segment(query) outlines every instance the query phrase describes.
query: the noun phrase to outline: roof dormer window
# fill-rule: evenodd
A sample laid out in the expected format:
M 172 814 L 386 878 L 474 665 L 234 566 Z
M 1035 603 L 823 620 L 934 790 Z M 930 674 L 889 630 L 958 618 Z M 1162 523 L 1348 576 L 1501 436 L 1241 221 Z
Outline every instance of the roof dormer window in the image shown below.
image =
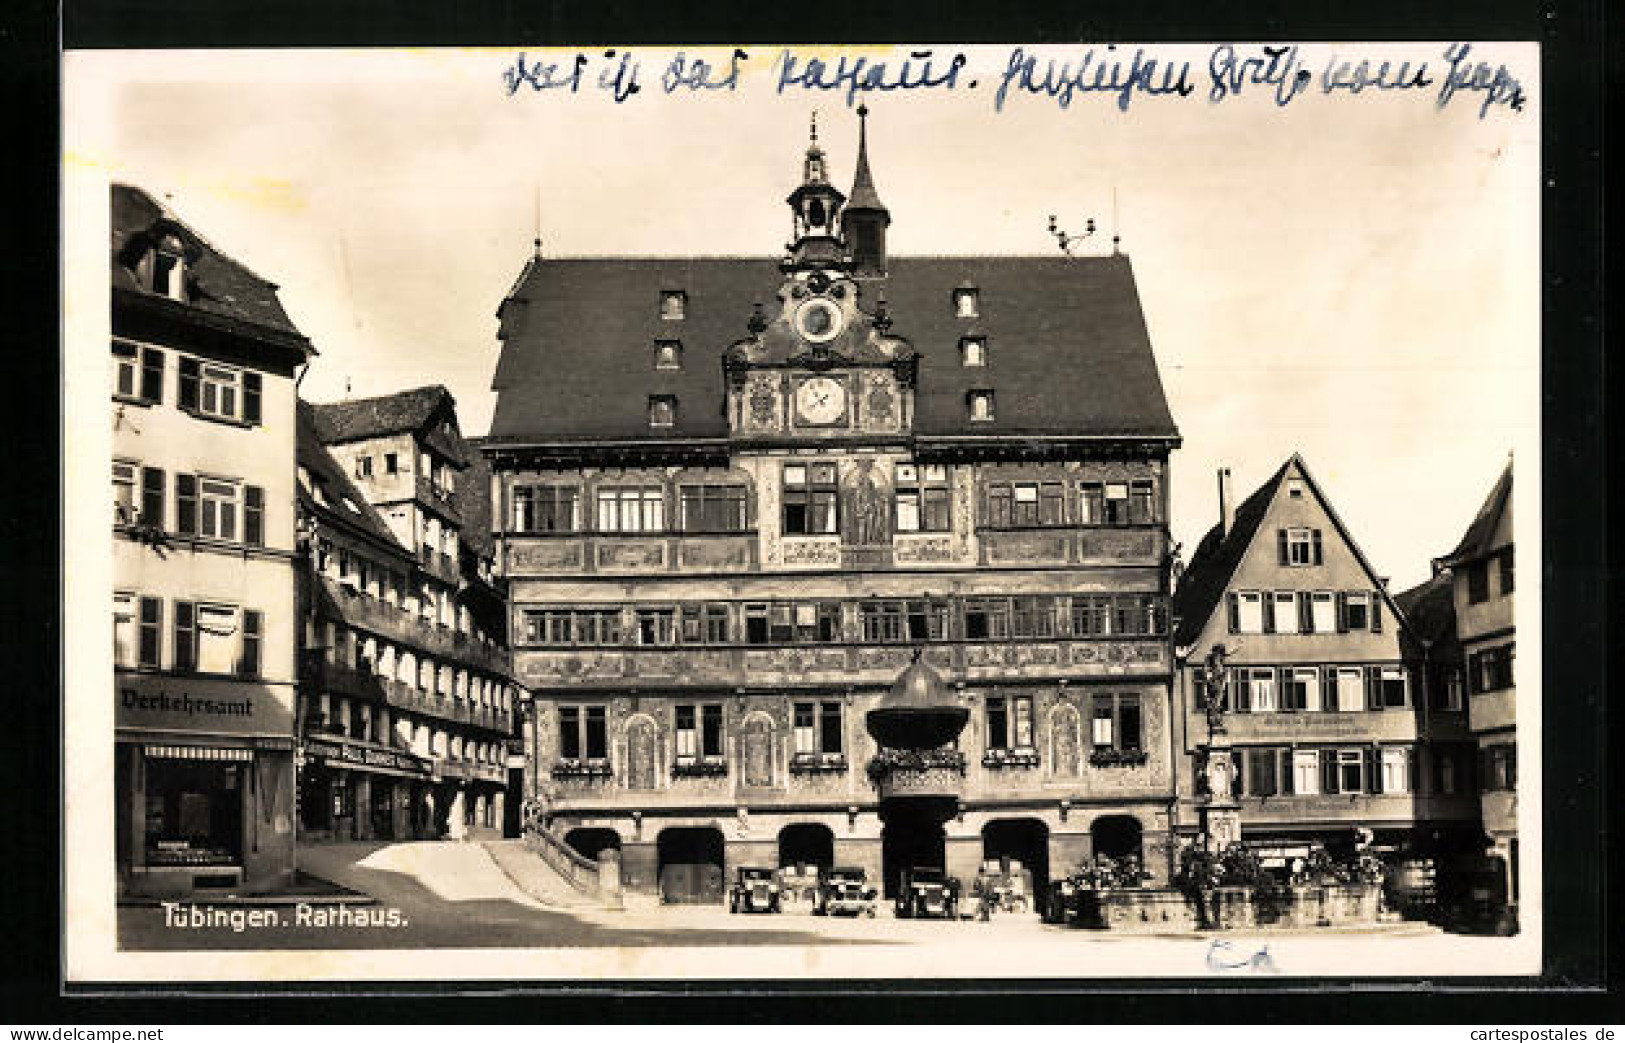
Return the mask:
M 666 290 L 661 292 L 660 303 L 660 310 L 661 318 L 665 320 L 683 320 L 686 316 L 686 292 L 679 290 Z
M 674 425 L 677 402 L 675 396 L 649 396 L 649 425 L 654 428 L 670 428 Z
M 154 249 L 151 259 L 151 291 L 177 301 L 185 301 L 185 258 L 178 242 L 172 237 L 166 239 Z
M 953 298 L 956 318 L 974 318 L 979 317 L 979 293 L 975 287 L 960 287 L 955 290 Z
M 979 389 L 970 391 L 967 396 L 969 412 L 969 419 L 974 422 L 991 422 L 994 418 L 994 394 L 993 390 Z
M 674 340 L 660 340 L 655 342 L 654 355 L 654 367 L 659 370 L 681 370 L 681 342 Z
M 961 339 L 960 343 L 962 364 L 965 367 L 986 367 L 986 339 L 979 337 L 967 337 Z

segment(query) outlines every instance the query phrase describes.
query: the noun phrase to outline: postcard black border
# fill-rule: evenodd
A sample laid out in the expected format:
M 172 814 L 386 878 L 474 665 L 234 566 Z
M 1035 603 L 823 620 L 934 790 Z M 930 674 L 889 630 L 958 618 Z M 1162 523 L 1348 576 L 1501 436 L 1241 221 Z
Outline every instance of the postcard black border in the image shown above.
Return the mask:
M 643 4 L 438 3 L 211 0 L 67 0 L 60 26 L 64 47 L 235 47 L 824 41 L 836 25 L 845 39 L 923 42 L 1158 40 L 1540 39 L 1542 46 L 1545 318 L 1543 335 L 1546 712 L 1547 972 L 1540 978 L 1434 983 L 1403 979 L 1293 985 L 1241 983 L 1219 992 L 1210 982 L 1082 983 L 1027 982 L 604 983 L 570 990 L 520 983 L 425 990 L 421 984 L 372 983 L 316 993 L 283 987 L 189 988 L 181 999 L 58 991 L 55 845 L 60 806 L 55 787 L 39 784 L 59 768 L 58 701 L 26 700 L 8 769 L 21 771 L 9 828 L 33 842 L 14 846 L 5 894 L 19 929 L 4 950 L 6 1021 L 182 1023 L 200 1021 L 678 1021 L 927 1023 L 949 1021 L 1356 1022 L 1619 1023 L 1618 967 L 1604 963 L 1615 912 L 1598 907 L 1605 875 L 1603 826 L 1608 785 L 1605 651 L 1612 617 L 1605 540 L 1607 360 L 1602 345 L 1601 69 L 1620 69 L 1617 42 L 1606 37 L 1600 0 L 1450 4 L 1373 0 L 1358 7 L 1332 0 L 1204 5 L 1149 1 L 1112 5 L 812 2 L 771 8 Z M 5 619 L 9 660 L 19 651 L 18 690 L 56 692 L 63 635 L 43 606 L 60 607 L 60 564 L 43 559 L 41 534 L 55 531 L 59 505 L 29 497 L 0 515 L 15 583 Z M 40 154 L 40 168 L 23 165 L 29 198 L 47 198 L 60 155 L 55 9 L 39 0 L 25 0 L 7 12 L 8 97 L 33 100 L 34 121 L 12 148 Z M 33 488 L 59 488 L 58 418 L 40 396 L 7 412 Z M 43 387 L 58 378 L 57 361 L 40 347 L 57 341 L 58 314 L 46 311 L 19 325 L 36 329 L 12 370 L 25 387 Z M 16 249 L 6 261 L 12 285 L 41 291 L 17 300 L 58 301 L 53 274 Z M 55 211 L 40 206 L 22 216 L 47 243 L 57 238 Z

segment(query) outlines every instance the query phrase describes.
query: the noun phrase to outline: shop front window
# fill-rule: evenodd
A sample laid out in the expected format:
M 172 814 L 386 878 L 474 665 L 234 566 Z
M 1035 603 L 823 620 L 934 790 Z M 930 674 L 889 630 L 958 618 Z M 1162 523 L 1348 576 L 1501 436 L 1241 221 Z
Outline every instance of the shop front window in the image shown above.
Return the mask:
M 222 865 L 242 863 L 242 789 L 248 761 L 155 757 L 149 754 L 145 766 L 145 856 L 149 866 Z M 232 751 L 187 751 L 191 753 L 236 753 Z

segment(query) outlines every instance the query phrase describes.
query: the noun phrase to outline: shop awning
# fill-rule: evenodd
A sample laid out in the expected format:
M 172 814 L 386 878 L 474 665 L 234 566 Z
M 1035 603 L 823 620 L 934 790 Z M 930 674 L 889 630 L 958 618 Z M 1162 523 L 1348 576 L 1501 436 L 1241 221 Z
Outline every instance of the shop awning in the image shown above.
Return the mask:
M 254 754 L 252 749 L 193 746 L 147 745 L 144 749 L 145 757 L 152 759 L 223 761 L 233 761 L 252 762 Z

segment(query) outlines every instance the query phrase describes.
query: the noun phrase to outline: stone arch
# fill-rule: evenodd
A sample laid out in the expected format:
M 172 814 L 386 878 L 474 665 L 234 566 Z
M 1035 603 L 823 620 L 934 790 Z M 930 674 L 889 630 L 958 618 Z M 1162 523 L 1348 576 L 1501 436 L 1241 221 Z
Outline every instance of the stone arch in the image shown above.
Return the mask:
M 774 785 L 776 777 L 776 758 L 774 746 L 775 724 L 771 715 L 761 710 L 754 710 L 747 714 L 741 727 L 741 762 L 744 785 L 756 787 L 768 787 Z
M 660 747 L 659 736 L 660 730 L 653 718 L 646 714 L 640 713 L 632 716 L 627 723 L 627 759 L 626 784 L 629 789 L 642 790 L 653 790 L 658 786 Z
M 1080 716 L 1076 708 L 1068 702 L 1060 702 L 1050 711 L 1048 726 L 1050 741 L 1050 759 L 1051 771 L 1054 776 L 1064 778 L 1076 778 L 1080 774 L 1081 760 Z
M 1118 858 L 1133 854 L 1143 860 L 1144 831 L 1142 823 L 1136 816 L 1129 814 L 1110 814 L 1097 817 L 1092 823 L 1090 829 L 1093 850 L 1096 855 Z

